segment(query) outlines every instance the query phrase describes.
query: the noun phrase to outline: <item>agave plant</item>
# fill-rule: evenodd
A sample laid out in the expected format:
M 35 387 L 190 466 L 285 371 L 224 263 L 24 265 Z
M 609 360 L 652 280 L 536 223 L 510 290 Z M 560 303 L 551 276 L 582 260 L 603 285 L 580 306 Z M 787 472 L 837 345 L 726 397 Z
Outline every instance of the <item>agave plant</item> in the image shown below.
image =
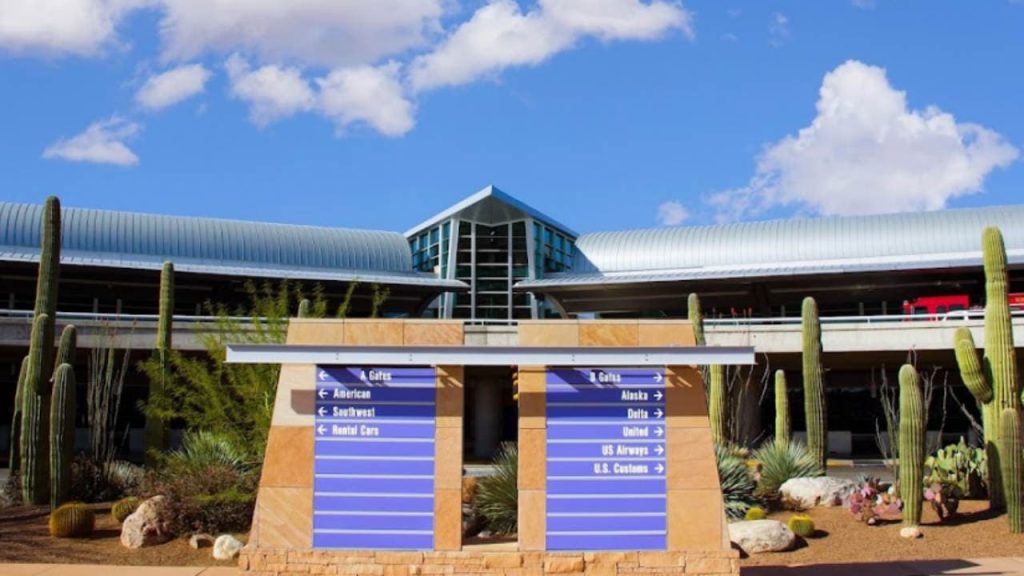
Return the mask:
M 822 476 L 823 472 L 817 461 L 804 445 L 798 442 L 773 439 L 764 444 L 754 452 L 754 458 L 758 463 L 758 494 L 764 497 L 776 497 L 782 484 L 793 478 Z
M 715 449 L 716 457 L 726 514 L 732 519 L 743 519 L 750 508 L 761 503 L 755 495 L 756 483 L 752 471 L 744 459 L 734 454 L 728 446 L 716 444 Z
M 494 460 L 494 473 L 480 480 L 477 487 L 476 496 L 477 508 L 486 520 L 489 531 L 498 534 L 508 534 L 517 532 L 518 498 L 517 476 L 518 462 L 517 446 L 513 443 L 505 443 Z
M 245 451 L 241 449 L 226 435 L 202 430 L 198 431 L 189 431 L 184 435 L 180 449 L 171 452 L 167 458 L 167 465 L 172 470 L 187 470 L 194 471 L 206 469 L 211 467 L 228 468 L 244 473 L 252 469 L 255 464 L 247 461 Z

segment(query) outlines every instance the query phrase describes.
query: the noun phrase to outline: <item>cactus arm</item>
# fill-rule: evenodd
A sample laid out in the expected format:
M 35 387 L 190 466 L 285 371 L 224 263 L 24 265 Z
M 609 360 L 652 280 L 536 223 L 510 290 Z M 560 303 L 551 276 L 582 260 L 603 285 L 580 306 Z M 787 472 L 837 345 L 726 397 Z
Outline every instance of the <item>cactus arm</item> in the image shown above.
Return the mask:
M 35 317 L 30 340 L 30 349 L 26 371 L 26 386 L 23 390 L 21 444 L 22 495 L 25 503 L 38 504 L 49 504 L 49 479 L 48 442 L 45 435 L 48 428 L 50 388 L 43 375 L 49 363 L 46 352 L 50 350 L 53 342 L 52 323 L 46 312 Z
M 73 456 L 76 406 L 76 383 L 73 367 L 67 363 L 62 363 L 55 373 L 53 394 L 51 406 L 49 438 L 50 450 L 50 501 L 52 510 L 64 503 L 69 497 L 71 482 L 71 461 Z
M 1024 518 L 1022 518 L 1024 503 L 1021 492 L 1024 487 L 1024 479 L 1022 479 L 1022 449 L 1020 414 L 1018 410 L 1008 408 L 1003 410 L 1000 418 L 1001 428 L 1000 463 L 1004 495 L 1011 534 L 1016 534 L 1024 532 Z
M 962 327 L 957 329 L 955 336 L 955 355 L 960 371 L 961 377 L 965 385 L 979 403 L 985 403 L 991 401 L 993 397 L 993 391 L 985 377 L 970 328 Z
M 925 456 L 925 432 L 926 426 L 923 401 L 919 377 L 913 366 L 907 364 L 902 367 L 899 374 L 900 403 L 899 446 L 900 464 L 899 468 L 900 494 L 903 504 L 902 516 L 904 525 L 915 526 L 920 525 L 922 509 L 923 471 Z
M 709 415 L 713 440 L 717 443 L 723 443 L 728 440 L 726 431 L 727 427 L 726 392 L 724 367 L 719 365 L 712 365 L 709 370 L 710 374 Z
M 697 346 L 706 346 L 706 341 L 703 326 L 703 318 L 699 296 L 695 293 L 690 293 L 687 300 L 687 316 L 693 328 Z
M 22 407 L 27 378 L 28 358 L 27 356 L 22 359 L 20 367 L 15 396 L 13 410 L 11 428 L 11 439 L 9 451 L 9 466 L 11 473 L 20 469 L 21 459 L 20 452 L 21 430 L 23 412 Z

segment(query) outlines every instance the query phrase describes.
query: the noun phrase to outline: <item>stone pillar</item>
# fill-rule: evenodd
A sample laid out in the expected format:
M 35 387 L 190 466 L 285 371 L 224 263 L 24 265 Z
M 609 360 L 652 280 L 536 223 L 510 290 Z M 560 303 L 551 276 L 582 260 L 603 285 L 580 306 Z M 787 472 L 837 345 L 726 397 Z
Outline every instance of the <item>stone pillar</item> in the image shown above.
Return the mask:
M 439 551 L 456 551 L 462 548 L 462 503 L 464 376 L 464 368 L 460 366 L 437 366 L 435 470 L 435 491 L 434 548 Z
M 518 488 L 518 542 L 520 551 L 543 551 L 546 547 L 546 398 L 545 366 L 519 366 Z
M 502 422 L 502 410 L 501 391 L 497 383 L 489 379 L 482 379 L 474 385 L 473 409 L 474 421 L 474 457 L 484 459 L 491 459 L 496 452 L 499 445 Z

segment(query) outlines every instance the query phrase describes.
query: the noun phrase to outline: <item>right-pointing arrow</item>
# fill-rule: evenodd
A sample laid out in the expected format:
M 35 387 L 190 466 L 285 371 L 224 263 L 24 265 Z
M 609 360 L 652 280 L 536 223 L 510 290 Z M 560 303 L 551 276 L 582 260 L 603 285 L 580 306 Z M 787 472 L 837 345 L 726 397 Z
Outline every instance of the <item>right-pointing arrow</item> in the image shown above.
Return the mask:
M 665 450 L 663 446 L 659 445 L 657 445 L 655 449 L 655 450 L 659 456 L 660 455 L 664 454 Z
M 659 373 L 655 373 L 653 377 L 655 382 L 659 382 L 659 384 L 662 380 L 662 375 Z

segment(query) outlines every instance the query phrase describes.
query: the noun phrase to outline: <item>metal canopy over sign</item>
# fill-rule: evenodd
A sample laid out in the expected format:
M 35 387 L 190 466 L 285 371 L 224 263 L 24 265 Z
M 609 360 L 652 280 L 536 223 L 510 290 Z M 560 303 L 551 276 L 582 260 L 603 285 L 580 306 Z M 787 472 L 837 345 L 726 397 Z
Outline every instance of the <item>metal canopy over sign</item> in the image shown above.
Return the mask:
M 547 525 L 546 544 L 548 550 L 666 550 L 666 445 L 664 368 L 592 368 L 548 368 L 546 372 L 547 439 Z
M 330 549 L 391 549 L 432 550 L 434 543 L 434 479 L 436 392 L 436 369 L 420 367 L 317 366 L 314 465 L 313 548 Z

